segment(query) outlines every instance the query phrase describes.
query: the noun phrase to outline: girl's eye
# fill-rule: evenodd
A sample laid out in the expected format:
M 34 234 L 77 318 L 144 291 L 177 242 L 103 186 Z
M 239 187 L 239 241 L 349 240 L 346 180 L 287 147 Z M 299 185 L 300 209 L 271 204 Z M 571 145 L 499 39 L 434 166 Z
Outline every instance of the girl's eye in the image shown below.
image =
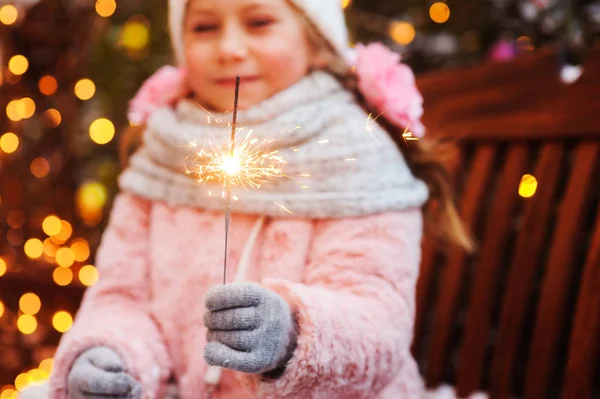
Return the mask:
M 218 29 L 218 26 L 215 24 L 198 24 L 193 27 L 194 32 L 199 33 L 210 32 L 214 31 Z
M 254 28 L 260 28 L 265 27 L 270 25 L 274 22 L 272 19 L 268 19 L 264 18 L 262 19 L 255 19 L 250 21 L 249 25 Z

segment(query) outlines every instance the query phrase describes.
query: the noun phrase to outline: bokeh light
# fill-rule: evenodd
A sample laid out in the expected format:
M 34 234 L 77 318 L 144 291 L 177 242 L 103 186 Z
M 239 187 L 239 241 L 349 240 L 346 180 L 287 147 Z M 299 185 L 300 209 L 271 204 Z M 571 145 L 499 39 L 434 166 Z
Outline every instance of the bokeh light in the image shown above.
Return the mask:
M 48 121 L 49 126 L 53 128 L 59 126 L 62 120 L 62 116 L 58 110 L 51 108 L 53 109 L 48 109 L 45 113 L 45 115 Z
M 75 258 L 73 253 L 70 248 L 63 247 L 63 248 L 58 249 L 55 256 L 56 261 L 59 266 L 65 268 L 71 267 L 74 263 L 75 262 Z
M 48 215 L 44 220 L 42 224 L 42 228 L 45 234 L 49 236 L 53 236 L 59 233 L 62 227 L 61 220 L 55 215 Z
M 17 323 L 17 327 L 20 332 L 26 335 L 32 334 L 36 331 L 37 327 L 37 321 L 35 317 L 28 314 L 24 314 L 18 317 Z
M 14 385 L 17 391 L 21 391 L 30 385 L 33 381 L 32 381 L 27 373 L 21 373 L 16 377 Z
M 19 121 L 23 119 L 26 112 L 25 108 L 25 104 L 23 104 L 18 98 L 17 100 L 13 100 L 8 103 L 6 109 L 6 113 L 10 120 L 15 121 Z
M 61 229 L 56 235 L 52 236 L 52 240 L 57 244 L 63 244 L 71 237 L 72 231 L 72 227 L 70 223 L 66 221 L 62 220 L 61 223 Z
M 78 277 L 79 277 L 80 282 L 86 286 L 90 286 L 94 285 L 98 282 L 99 278 L 99 274 L 97 268 L 92 265 L 86 265 L 80 269 Z
M 521 36 L 516 40 L 518 48 L 522 51 L 529 52 L 533 51 L 535 48 L 532 38 L 531 38 L 527 36 Z
M 6 274 L 7 270 L 7 265 L 6 261 L 2 258 L 0 258 L 0 277 L 1 277 Z
M 36 238 L 32 238 L 34 239 L 30 239 L 25 243 L 24 247 L 24 251 L 25 253 L 29 258 L 36 259 L 40 258 L 43 254 L 44 250 L 42 241 Z
M 432 4 L 429 10 L 430 17 L 434 22 L 439 23 L 444 23 L 449 20 L 450 14 L 450 10 L 447 4 L 441 2 L 437 2 Z
M 40 92 L 45 95 L 50 96 L 56 93 L 56 92 L 58 88 L 58 84 L 56 80 L 53 76 L 47 75 L 41 78 L 38 85 Z
M 98 14 L 99 15 L 103 17 L 109 17 L 115 13 L 117 5 L 115 0 L 97 0 L 95 5 L 95 9 Z
M 36 294 L 32 293 L 26 293 L 20 298 L 19 303 L 19 307 L 23 313 L 30 315 L 35 315 L 40 311 L 41 307 L 41 300 Z
M 37 368 L 35 369 L 29 370 L 27 374 L 33 385 L 34 384 L 38 384 L 44 382 L 45 382 L 49 379 L 49 375 L 50 373 L 45 370 Z
M 16 55 L 11 57 L 9 61 L 8 65 L 10 72 L 16 75 L 23 75 L 27 70 L 29 66 L 29 63 L 26 57 L 22 55 Z
M 55 313 L 52 319 L 52 323 L 54 328 L 59 332 L 64 333 L 68 331 L 72 327 L 73 321 L 72 316 L 68 312 L 64 311 L 60 311 Z
M 74 88 L 75 94 L 79 99 L 84 100 L 88 100 L 92 98 L 95 94 L 96 88 L 95 84 L 89 79 L 81 79 L 76 83 Z
M 59 247 L 53 242 L 51 238 L 46 238 L 48 239 L 45 239 L 43 244 L 44 246 L 44 254 L 47 256 L 51 257 L 55 257 L 57 250 L 58 252 Z
M 522 178 L 519 187 L 518 191 L 520 196 L 524 198 L 529 198 L 534 196 L 537 190 L 538 183 L 536 178 L 529 174 L 525 174 Z
M 352 2 L 352 0 L 341 0 L 342 4 L 342 8 L 344 8 L 344 9 L 348 7 Z
M 416 33 L 415 29 L 413 25 L 405 21 L 395 21 L 390 24 L 389 29 L 389 34 L 392 39 L 397 43 L 403 45 L 408 45 L 414 40 Z
M 127 21 L 122 28 L 120 45 L 130 50 L 137 51 L 144 49 L 148 45 L 150 36 L 149 25 L 148 21 L 142 16 L 134 16 Z
M 5 309 L 4 304 L 1 300 L 0 302 L 0 318 L 4 315 Z
M 49 374 L 51 374 L 53 370 L 54 364 L 54 360 L 53 358 L 49 358 L 44 360 L 39 364 L 39 369 L 46 371 Z
M 73 273 L 71 269 L 70 268 L 66 268 L 58 267 L 53 272 L 53 280 L 57 285 L 62 286 L 66 286 L 70 284 L 73 280 Z
M 0 22 L 5 25 L 11 25 L 15 23 L 18 17 L 18 11 L 16 7 L 14 5 L 10 4 L 5 4 L 0 7 Z
M 90 254 L 90 250 L 88 242 L 84 239 L 75 239 L 71 245 L 71 249 L 74 254 L 75 260 L 78 262 L 84 262 L 89 258 Z
M 26 119 L 30 118 L 34 115 L 35 111 L 36 108 L 35 103 L 31 98 L 27 97 L 20 99 L 22 106 L 23 112 L 22 119 Z
M 42 178 L 47 176 L 50 170 L 50 165 L 48 161 L 44 158 L 39 157 L 41 158 L 36 158 L 31 162 L 30 167 L 31 174 L 38 178 Z
M 0 137 L 0 149 L 4 152 L 8 154 L 13 153 L 18 149 L 20 142 L 18 136 L 12 132 L 8 132 Z
M 80 186 L 76 194 L 76 201 L 78 212 L 86 224 L 94 225 L 101 220 L 103 208 L 108 198 L 108 193 L 105 186 L 98 182 L 88 182 Z
M 0 393 L 0 399 L 16 399 L 18 394 L 19 393 L 15 390 L 11 388 L 7 388 Z
M 113 138 L 115 134 L 115 128 L 112 122 L 105 118 L 101 118 L 94 121 L 91 125 L 89 130 L 90 138 L 96 143 L 101 145 L 109 143 Z

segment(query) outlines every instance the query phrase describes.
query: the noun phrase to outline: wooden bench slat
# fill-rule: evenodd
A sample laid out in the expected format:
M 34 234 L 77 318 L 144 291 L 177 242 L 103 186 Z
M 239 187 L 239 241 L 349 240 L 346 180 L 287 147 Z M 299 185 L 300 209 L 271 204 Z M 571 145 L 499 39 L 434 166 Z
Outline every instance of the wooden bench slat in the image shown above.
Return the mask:
M 538 270 L 541 265 L 539 260 L 543 249 L 544 240 L 550 221 L 550 213 L 553 208 L 553 200 L 557 189 L 563 156 L 565 150 L 562 144 L 556 143 L 548 143 L 541 148 L 539 157 L 533 173 L 538 181 L 538 187 L 535 195 L 526 202 L 521 229 L 518 233 L 505 288 L 505 294 L 502 301 L 499 331 L 493 354 L 491 372 L 491 386 L 490 390 L 493 398 L 506 399 L 512 397 L 512 386 L 511 381 L 516 353 L 534 285 L 534 280 Z
M 462 348 L 460 353 L 457 380 L 457 392 L 459 396 L 465 397 L 474 392 L 479 388 L 484 369 L 484 362 L 485 352 L 489 339 L 493 305 L 497 294 L 498 280 L 501 270 L 504 265 L 503 260 L 513 221 L 511 217 L 519 201 L 518 189 L 522 177 L 526 170 L 528 161 L 528 147 L 524 144 L 518 144 L 510 147 L 506 156 L 503 167 L 498 181 L 490 211 L 486 214 L 486 223 L 474 283 L 470 297 Z
M 570 341 L 569 354 L 565 375 L 562 397 L 566 399 L 576 398 L 591 399 L 591 394 L 596 363 L 600 354 L 600 204 L 599 202 L 596 216 L 595 229 L 588 252 L 576 309 L 575 320 Z
M 582 238 L 582 225 L 586 216 L 586 209 L 589 204 L 591 188 L 597 186 L 598 176 L 594 176 L 595 166 L 600 150 L 600 142 L 585 141 L 578 145 L 574 153 L 574 165 L 565 196 L 561 205 L 559 218 L 550 250 L 548 265 L 542 287 L 540 302 L 537 310 L 536 321 L 527 372 L 525 395 L 528 399 L 544 399 L 548 397 L 552 372 L 556 364 L 558 353 L 558 345 L 561 338 L 562 326 L 567 320 L 567 308 L 569 291 L 572 285 L 576 268 L 573 262 L 578 244 Z
M 426 382 L 428 386 L 435 387 L 441 383 L 449 349 L 448 345 L 456 314 L 456 309 L 459 296 L 463 283 L 465 271 L 466 251 L 456 250 L 451 252 L 441 278 L 439 298 L 437 298 L 433 323 L 431 344 L 428 355 L 428 366 L 426 374 Z M 460 207 L 460 212 L 467 227 L 473 230 L 479 217 L 487 182 L 492 172 L 492 168 L 496 150 L 493 145 L 482 145 L 476 151 L 465 187 Z
M 416 286 L 416 310 L 413 339 L 411 350 L 414 357 L 419 359 L 423 349 L 423 343 L 427 325 L 427 321 L 426 317 L 431 304 L 430 305 L 431 294 L 435 287 L 433 287 L 436 271 L 440 267 L 435 263 L 438 258 L 438 253 L 439 249 L 434 240 L 425 237 L 423 241 L 423 248 L 422 253 L 423 255 L 420 266 L 419 275 Z M 456 186 L 456 181 L 460 166 L 460 156 L 448 165 L 448 172 L 455 188 Z

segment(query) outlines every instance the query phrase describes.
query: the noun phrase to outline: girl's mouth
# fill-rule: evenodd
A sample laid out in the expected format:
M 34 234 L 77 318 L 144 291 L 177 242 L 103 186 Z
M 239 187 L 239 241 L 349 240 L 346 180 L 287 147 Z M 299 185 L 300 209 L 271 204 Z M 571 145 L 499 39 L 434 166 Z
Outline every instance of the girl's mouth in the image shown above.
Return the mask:
M 227 87 L 234 87 L 236 83 L 236 78 L 226 77 L 228 78 L 224 78 L 216 79 L 215 82 L 217 85 Z M 255 82 L 260 78 L 257 76 L 242 76 L 240 80 L 240 84 L 246 84 Z

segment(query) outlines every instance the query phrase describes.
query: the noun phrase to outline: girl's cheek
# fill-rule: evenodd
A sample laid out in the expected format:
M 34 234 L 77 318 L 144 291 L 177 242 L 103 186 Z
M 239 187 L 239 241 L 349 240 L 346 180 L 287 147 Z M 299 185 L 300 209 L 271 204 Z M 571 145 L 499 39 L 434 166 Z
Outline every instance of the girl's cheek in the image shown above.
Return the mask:
M 260 55 L 262 65 L 272 71 L 272 74 L 282 75 L 301 74 L 307 72 L 307 55 L 305 49 L 302 48 L 302 43 L 295 44 L 285 43 L 279 40 L 274 40 L 270 43 L 267 43 L 262 47 Z

